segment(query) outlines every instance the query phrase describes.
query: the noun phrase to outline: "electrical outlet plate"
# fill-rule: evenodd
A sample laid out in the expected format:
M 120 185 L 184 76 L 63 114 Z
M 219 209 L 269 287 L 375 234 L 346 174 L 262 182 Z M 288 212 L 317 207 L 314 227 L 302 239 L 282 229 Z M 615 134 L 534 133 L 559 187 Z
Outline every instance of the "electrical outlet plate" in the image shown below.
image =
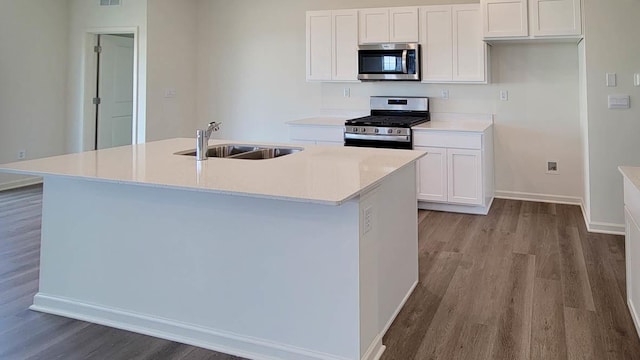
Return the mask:
M 343 97 L 348 98 L 350 97 L 350 88 L 344 88 L 343 91 Z
M 509 92 L 506 90 L 501 90 L 500 93 L 500 100 L 503 101 L 508 101 L 509 99 Z
M 547 169 L 546 173 L 549 174 L 554 175 L 558 175 L 559 173 L 558 161 L 554 160 L 549 160 L 551 161 L 547 161 Z
M 26 159 L 26 150 L 19 150 L 17 156 L 18 160 L 22 160 Z
M 446 100 L 450 99 L 449 98 L 449 91 L 447 90 L 442 90 L 441 93 L 441 99 Z
M 364 228 L 363 230 L 365 234 L 371 231 L 373 224 L 373 207 L 369 207 L 364 210 Z

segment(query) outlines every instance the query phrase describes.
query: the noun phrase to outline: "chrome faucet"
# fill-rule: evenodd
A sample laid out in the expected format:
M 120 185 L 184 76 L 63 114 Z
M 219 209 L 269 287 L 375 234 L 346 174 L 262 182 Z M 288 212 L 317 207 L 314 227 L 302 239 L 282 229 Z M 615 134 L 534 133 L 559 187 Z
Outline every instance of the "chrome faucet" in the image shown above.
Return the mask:
M 210 122 L 206 130 L 197 129 L 197 133 L 196 154 L 196 161 L 202 161 L 208 159 L 208 154 L 207 156 L 208 148 L 208 143 L 211 136 L 213 132 L 218 131 L 220 126 L 223 123 L 214 122 Z

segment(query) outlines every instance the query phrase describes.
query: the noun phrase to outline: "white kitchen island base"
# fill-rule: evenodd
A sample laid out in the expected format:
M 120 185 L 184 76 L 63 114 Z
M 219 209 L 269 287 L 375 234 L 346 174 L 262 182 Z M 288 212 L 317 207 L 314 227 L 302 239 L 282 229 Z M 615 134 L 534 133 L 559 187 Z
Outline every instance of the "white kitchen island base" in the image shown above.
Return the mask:
M 45 176 L 43 207 L 40 288 L 31 309 L 159 337 L 253 359 L 378 359 L 384 350 L 382 337 L 417 283 L 418 272 L 415 162 L 388 175 L 378 184 L 357 197 L 338 206 L 309 202 L 230 195 L 192 190 L 98 181 L 61 176 Z

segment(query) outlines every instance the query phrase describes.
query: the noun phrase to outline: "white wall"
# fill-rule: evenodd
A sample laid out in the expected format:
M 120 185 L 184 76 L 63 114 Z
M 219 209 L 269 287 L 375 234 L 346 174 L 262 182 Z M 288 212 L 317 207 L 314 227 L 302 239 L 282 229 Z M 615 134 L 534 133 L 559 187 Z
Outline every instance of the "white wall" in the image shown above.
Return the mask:
M 585 21 L 586 25 L 585 34 L 588 116 L 589 176 L 590 180 L 591 220 L 596 226 L 620 225 L 624 223 L 622 178 L 616 169 L 620 165 L 640 166 L 640 142 L 638 138 L 640 131 L 640 88 L 633 86 L 632 77 L 634 73 L 640 73 L 640 44 L 638 37 L 640 26 L 637 17 L 640 12 L 640 2 L 631 0 L 620 0 L 615 2 L 615 6 L 608 1 L 592 0 L 584 0 Z M 631 110 L 607 110 L 607 96 L 611 94 L 625 94 L 631 96 Z M 605 85 L 605 75 L 608 72 L 618 73 L 618 87 L 608 89 Z
M 122 6 L 99 6 L 99 1 L 77 0 L 70 0 L 69 39 L 69 64 L 68 93 L 67 152 L 74 152 L 93 149 L 94 144 L 95 128 L 94 114 L 91 110 L 91 96 L 84 97 L 84 88 L 93 82 L 89 71 L 92 58 L 85 53 L 90 43 L 88 33 L 111 32 L 118 32 L 118 28 L 137 28 L 138 34 L 138 85 L 137 94 L 138 110 L 137 115 L 139 119 L 145 119 L 146 107 L 147 55 L 147 0 L 130 0 L 122 1 Z M 139 134 L 138 138 L 144 138 L 145 127 L 138 129 Z
M 148 48 L 147 91 L 147 141 L 178 137 L 194 137 L 196 128 L 204 126 L 205 122 L 199 120 L 196 116 L 196 78 L 197 0 L 154 0 L 148 2 Z M 174 89 L 177 94 L 172 98 L 165 98 L 165 90 Z
M 576 44 L 516 45 L 500 45 L 491 50 L 494 85 L 427 85 L 411 83 L 370 83 L 356 84 L 306 83 L 305 78 L 305 10 L 388 6 L 388 1 L 330 1 L 312 0 L 306 1 L 284 0 L 261 2 L 246 0 L 227 1 L 199 0 L 198 83 L 198 117 L 201 122 L 216 120 L 224 123 L 218 137 L 240 140 L 288 141 L 286 121 L 326 113 L 367 112 L 369 95 L 422 95 L 438 97 L 441 89 L 450 89 L 449 101 L 432 100 L 432 112 L 495 113 L 496 189 L 506 196 L 548 195 L 550 199 L 578 202 L 583 195 L 578 94 L 578 53 Z M 394 1 L 393 6 L 459 3 L 463 1 Z M 545 174 L 547 160 L 559 160 L 560 175 Z M 510 90 L 510 102 L 499 102 L 498 93 L 500 89 Z M 351 98 L 342 98 L 343 87 L 351 87 Z
M 18 150 L 26 150 L 28 159 L 57 155 L 64 152 L 65 136 L 65 91 L 67 71 L 67 45 L 68 1 L 30 0 L 2 0 L 0 4 L 0 61 L 0 163 L 17 161 Z M 25 178 L 23 177 L 0 173 L 0 189 Z

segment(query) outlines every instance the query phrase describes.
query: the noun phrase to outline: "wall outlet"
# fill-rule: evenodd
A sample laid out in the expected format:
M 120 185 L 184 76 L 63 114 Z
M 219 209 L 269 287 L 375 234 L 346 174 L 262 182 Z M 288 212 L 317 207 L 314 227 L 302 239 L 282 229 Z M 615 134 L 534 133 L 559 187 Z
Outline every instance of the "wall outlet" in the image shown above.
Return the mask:
M 501 90 L 500 93 L 500 100 L 503 101 L 508 101 L 509 99 L 509 94 L 507 90 Z
M 350 88 L 344 88 L 343 91 L 343 97 L 345 98 L 349 98 L 350 96 Z
M 442 90 L 441 93 L 441 99 L 444 100 L 448 100 L 449 98 L 449 91 L 447 90 Z
M 547 170 L 546 172 L 547 174 L 558 175 L 559 173 L 558 161 L 548 161 L 547 164 Z
M 373 207 L 369 207 L 364 210 L 364 222 L 363 231 L 365 234 L 371 231 L 372 230 L 373 222 Z
M 19 150 L 17 155 L 17 159 L 20 160 L 25 160 L 26 158 L 26 150 Z

